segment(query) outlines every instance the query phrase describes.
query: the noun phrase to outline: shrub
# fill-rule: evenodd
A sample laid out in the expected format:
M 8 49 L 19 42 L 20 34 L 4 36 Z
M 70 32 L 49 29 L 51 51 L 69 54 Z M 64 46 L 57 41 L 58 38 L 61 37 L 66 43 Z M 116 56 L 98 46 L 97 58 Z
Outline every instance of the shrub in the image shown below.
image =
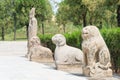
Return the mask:
M 55 45 L 53 44 L 51 39 L 53 35 L 49 34 L 45 35 L 38 35 L 39 39 L 40 38 L 42 45 L 49 48 L 54 52 L 55 48 Z
M 113 67 L 115 70 L 115 72 L 118 72 L 118 69 L 120 69 L 120 28 L 113 28 L 109 29 L 103 29 L 102 28 L 101 33 L 108 47 L 111 54 L 112 63 Z
M 66 43 L 71 46 L 78 47 L 76 48 L 81 48 L 81 43 L 80 45 L 81 41 L 81 32 L 80 31 L 76 31 L 72 33 L 68 33 L 64 34 L 66 38 Z

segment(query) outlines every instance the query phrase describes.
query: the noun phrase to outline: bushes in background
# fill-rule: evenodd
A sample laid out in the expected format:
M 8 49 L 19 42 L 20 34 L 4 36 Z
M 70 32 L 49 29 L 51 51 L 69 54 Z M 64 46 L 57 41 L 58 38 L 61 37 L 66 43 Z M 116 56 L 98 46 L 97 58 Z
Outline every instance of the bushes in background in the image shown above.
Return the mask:
M 114 68 L 116 73 L 117 73 L 120 68 L 120 28 L 112 28 L 110 29 L 102 29 L 101 32 L 104 39 L 108 47 L 111 54 L 112 63 L 113 67 Z
M 55 46 L 52 42 L 51 38 L 52 38 L 53 35 L 49 34 L 45 34 L 47 35 L 38 35 L 39 39 L 40 37 L 41 43 L 42 45 L 49 48 L 54 52 Z
M 110 50 L 113 68 L 115 69 L 115 73 L 116 71 L 117 73 L 120 68 L 120 28 L 112 28 L 108 29 L 101 29 L 100 31 L 109 49 Z M 76 47 L 81 49 L 82 38 L 81 37 L 81 30 L 77 31 L 71 33 L 67 33 L 63 35 L 67 38 L 66 39 L 68 45 Z M 43 42 L 43 45 L 49 48 L 53 51 L 55 50 L 55 46 L 52 42 L 51 39 L 53 35 L 39 35 L 39 39 L 40 37 L 42 44 Z
M 81 29 L 80 31 L 76 31 L 71 33 L 67 33 L 63 35 L 66 37 L 66 41 L 68 45 L 73 46 L 79 48 L 81 48 L 81 44 L 82 40 L 81 35 L 81 31 L 80 33 Z M 55 35 L 47 34 L 45 35 L 38 35 L 41 41 L 42 45 L 47 47 L 50 48 L 54 53 L 55 47 L 55 46 L 52 42 L 51 38 L 53 38 L 51 37 Z

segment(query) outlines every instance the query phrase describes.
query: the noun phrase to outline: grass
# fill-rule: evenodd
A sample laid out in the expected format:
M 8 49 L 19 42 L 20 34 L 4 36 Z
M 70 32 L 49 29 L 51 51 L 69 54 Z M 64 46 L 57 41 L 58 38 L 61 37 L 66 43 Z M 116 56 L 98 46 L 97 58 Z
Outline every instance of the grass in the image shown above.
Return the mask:
M 17 30 L 16 33 L 16 40 L 26 40 L 26 31 L 25 27 L 22 28 Z M 8 34 L 5 34 L 5 41 L 10 41 L 14 40 L 14 33 L 12 32 Z M 0 38 L 1 40 L 1 35 Z

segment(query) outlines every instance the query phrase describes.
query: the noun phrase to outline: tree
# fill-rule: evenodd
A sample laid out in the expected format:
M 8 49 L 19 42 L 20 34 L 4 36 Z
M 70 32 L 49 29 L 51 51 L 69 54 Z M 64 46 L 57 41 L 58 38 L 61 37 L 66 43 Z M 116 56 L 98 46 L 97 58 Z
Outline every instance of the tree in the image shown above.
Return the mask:
M 32 7 L 35 7 L 36 9 L 36 17 L 39 22 L 38 23 L 39 27 L 40 25 L 39 21 L 40 23 L 41 21 L 43 32 L 44 35 L 44 21 L 52 19 L 51 18 L 53 13 L 52 10 L 51 6 L 48 0 L 28 0 L 30 1 L 25 0 L 21 0 L 21 4 L 20 2 L 19 7 L 21 11 L 21 12 L 24 16 L 24 18 L 22 18 L 22 23 L 20 20 L 21 24 L 26 24 L 27 28 L 28 26 L 28 21 L 29 17 L 28 19 L 29 12 Z
M 115 23 L 116 19 L 115 21 L 116 13 L 115 14 L 116 10 L 116 4 L 120 4 L 120 1 L 118 0 L 64 0 L 62 3 L 66 4 L 64 6 L 68 5 L 69 7 L 69 11 L 65 12 L 67 11 L 64 12 L 64 10 L 61 10 L 60 14 L 59 11 L 60 10 L 62 6 L 60 4 L 58 11 L 57 15 L 58 14 L 65 15 L 61 13 L 67 13 L 67 16 L 71 16 L 66 19 L 69 20 L 75 24 L 73 25 L 79 25 L 83 24 L 83 26 L 90 25 L 95 25 L 100 26 L 98 25 L 102 26 L 102 22 L 103 23 L 108 25 L 106 26 L 115 25 L 116 21 Z
M 120 5 L 118 5 L 117 12 L 117 23 L 120 28 Z
M 1 4 L 0 7 L 0 15 L 1 13 L 0 20 L 0 24 L 1 32 L 2 40 L 6 39 L 5 38 L 5 31 L 8 30 L 6 29 L 11 27 L 8 27 L 8 24 L 11 24 L 11 19 L 9 11 L 9 6 L 11 6 L 7 3 L 9 3 L 9 0 L 1 0 L 0 3 Z
M 116 11 L 117 11 L 117 5 L 119 5 L 120 4 L 120 0 L 105 0 L 105 3 L 104 4 L 106 8 L 106 10 L 105 11 L 108 12 L 106 14 L 108 14 L 108 15 L 104 15 L 106 17 L 106 19 L 104 18 L 106 20 L 107 24 L 110 24 L 112 26 L 113 25 L 113 26 L 117 26 L 117 21 L 116 21 Z M 109 16 L 108 16 L 109 15 Z
M 69 14 L 65 13 L 69 11 L 69 6 L 67 5 L 63 2 L 59 4 L 60 6 L 60 7 L 56 16 L 58 25 L 61 26 L 59 25 L 63 25 L 63 28 L 65 34 L 65 26 L 68 21 L 69 16 L 67 15 Z
M 3 28 L 9 28 L 9 30 L 10 32 L 13 28 L 14 34 L 14 40 L 16 40 L 16 29 L 18 29 L 24 26 L 26 26 L 26 31 L 28 30 L 27 27 L 28 29 L 29 19 L 29 12 L 32 7 L 35 7 L 36 9 L 36 17 L 38 21 L 38 23 L 39 27 L 41 23 L 43 24 L 46 20 L 50 21 L 53 13 L 52 10 L 51 6 L 48 0 L 1 0 L 0 3 L 1 4 L 0 7 L 1 10 L 0 13 L 2 16 L 0 16 L 0 22 L 1 26 L 0 26 L 2 31 L 1 32 L 1 33 L 4 37 L 4 30 L 7 30 Z M 10 28 L 11 27 L 8 26 L 15 26 Z

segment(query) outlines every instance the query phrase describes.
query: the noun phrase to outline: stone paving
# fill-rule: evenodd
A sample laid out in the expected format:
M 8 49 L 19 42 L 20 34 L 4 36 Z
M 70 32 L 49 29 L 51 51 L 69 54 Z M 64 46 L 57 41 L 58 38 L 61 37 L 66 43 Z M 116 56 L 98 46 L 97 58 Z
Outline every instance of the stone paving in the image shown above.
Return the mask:
M 58 71 L 53 69 L 52 68 L 39 63 L 33 62 L 28 61 L 26 58 L 17 56 L 0 56 L 0 80 L 86 80 L 86 78 L 82 77 L 75 76 L 68 73 L 62 71 Z
M 27 52 L 27 41 L 0 41 L 0 56 L 18 56 L 25 55 Z
M 28 59 L 24 57 L 27 52 L 27 42 L 25 41 L 0 41 L 0 80 L 88 80 L 85 77 L 81 76 L 76 76 L 62 71 L 56 70 L 55 71 L 52 67 L 44 65 L 44 64 L 33 62 L 28 61 Z

